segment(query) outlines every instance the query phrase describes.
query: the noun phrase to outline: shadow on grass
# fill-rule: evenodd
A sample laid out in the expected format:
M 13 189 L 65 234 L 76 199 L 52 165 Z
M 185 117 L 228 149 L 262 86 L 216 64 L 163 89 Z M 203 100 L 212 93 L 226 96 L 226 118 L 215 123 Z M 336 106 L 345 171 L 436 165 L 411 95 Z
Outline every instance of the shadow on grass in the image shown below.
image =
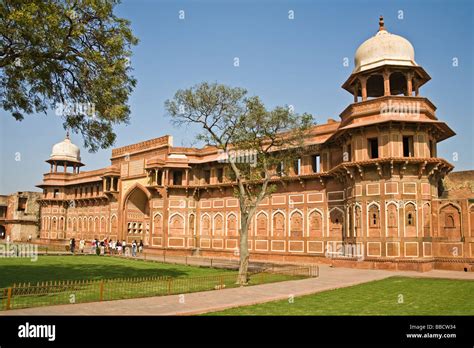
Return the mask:
M 112 264 L 89 264 L 77 265 L 67 264 L 63 265 L 59 264 L 53 264 L 49 265 L 36 265 L 32 266 L 22 265 L 0 265 L 0 287 L 7 287 L 17 283 L 29 282 L 34 283 L 44 281 L 67 280 L 87 280 L 100 279 L 121 278 L 144 277 L 176 277 L 193 276 L 191 271 L 187 271 L 174 268 L 137 268 L 130 266 Z

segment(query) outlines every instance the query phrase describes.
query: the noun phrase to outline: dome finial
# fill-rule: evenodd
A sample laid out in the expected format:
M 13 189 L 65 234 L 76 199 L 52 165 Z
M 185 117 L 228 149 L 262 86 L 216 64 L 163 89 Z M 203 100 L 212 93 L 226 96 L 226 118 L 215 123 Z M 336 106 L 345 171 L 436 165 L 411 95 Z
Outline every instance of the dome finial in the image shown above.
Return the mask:
M 70 139 L 69 133 L 69 129 L 67 129 L 66 134 L 66 139 Z
M 379 31 L 386 30 L 384 26 L 384 19 L 382 15 L 380 15 L 379 20 Z

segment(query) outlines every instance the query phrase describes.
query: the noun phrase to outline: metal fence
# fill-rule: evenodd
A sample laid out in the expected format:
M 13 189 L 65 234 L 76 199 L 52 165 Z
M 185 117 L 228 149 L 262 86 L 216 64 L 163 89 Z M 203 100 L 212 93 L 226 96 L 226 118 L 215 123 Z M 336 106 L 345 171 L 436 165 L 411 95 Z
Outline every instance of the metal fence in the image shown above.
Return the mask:
M 237 275 L 234 271 L 220 274 L 205 276 L 183 278 L 161 277 L 127 278 L 96 280 L 80 280 L 39 282 L 35 284 L 27 283 L 14 284 L 10 287 L 0 289 L 1 310 L 6 310 L 42 306 L 91 302 L 124 299 L 182 294 L 201 291 L 218 290 L 240 286 L 236 283 Z M 284 267 L 273 271 L 269 270 L 249 274 L 249 285 L 254 285 L 289 280 L 293 280 L 319 276 L 319 268 L 315 265 Z

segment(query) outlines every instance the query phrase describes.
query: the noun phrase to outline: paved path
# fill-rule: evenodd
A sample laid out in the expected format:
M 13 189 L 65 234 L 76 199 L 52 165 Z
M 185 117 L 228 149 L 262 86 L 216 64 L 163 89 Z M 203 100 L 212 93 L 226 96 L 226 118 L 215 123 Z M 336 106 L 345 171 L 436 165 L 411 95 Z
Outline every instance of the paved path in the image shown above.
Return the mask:
M 0 315 L 189 315 L 221 310 L 238 306 L 249 305 L 276 300 L 287 299 L 291 296 L 299 296 L 354 285 L 398 275 L 417 277 L 429 277 L 459 279 L 469 279 L 474 280 L 474 274 L 461 272 L 437 270 L 423 273 L 413 272 L 351 269 L 345 268 L 333 268 L 324 265 L 320 267 L 320 277 L 307 279 L 228 289 L 178 295 L 121 300 L 98 303 L 90 303 L 30 308 L 0 312 Z

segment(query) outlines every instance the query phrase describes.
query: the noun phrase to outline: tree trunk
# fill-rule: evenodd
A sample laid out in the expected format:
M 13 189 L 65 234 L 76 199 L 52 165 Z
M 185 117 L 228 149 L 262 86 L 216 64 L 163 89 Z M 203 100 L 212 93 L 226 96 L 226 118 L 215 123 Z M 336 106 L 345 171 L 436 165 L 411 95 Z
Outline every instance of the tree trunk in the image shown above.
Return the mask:
M 241 221 L 241 227 L 239 232 L 240 240 L 239 251 L 240 249 L 240 258 L 239 273 L 237 281 L 237 284 L 240 284 L 242 286 L 247 284 L 249 279 L 248 278 L 249 250 L 248 252 L 248 229 L 249 225 L 248 225 L 246 216 L 242 216 Z

